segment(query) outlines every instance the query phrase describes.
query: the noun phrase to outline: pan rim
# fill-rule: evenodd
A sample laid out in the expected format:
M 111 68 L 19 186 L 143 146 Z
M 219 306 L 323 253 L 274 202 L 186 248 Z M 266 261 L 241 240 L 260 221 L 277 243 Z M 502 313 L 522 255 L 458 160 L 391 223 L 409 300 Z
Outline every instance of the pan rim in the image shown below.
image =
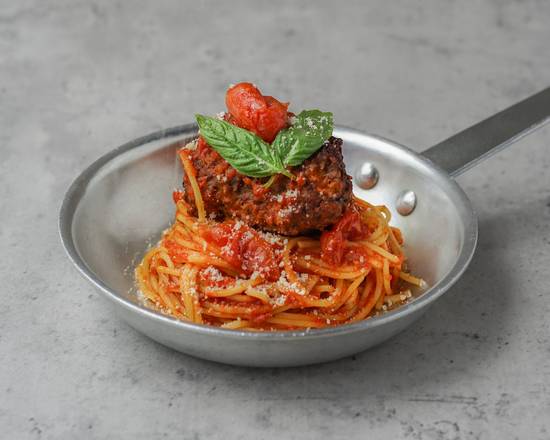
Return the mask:
M 83 170 L 72 182 L 65 193 L 59 213 L 58 225 L 61 241 L 68 257 L 82 276 L 98 289 L 103 295 L 117 305 L 146 319 L 151 319 L 176 330 L 232 339 L 262 341 L 279 340 L 315 339 L 366 331 L 406 317 L 420 309 L 426 308 L 455 284 L 467 268 L 473 256 L 477 244 L 478 232 L 477 217 L 469 199 L 462 189 L 443 169 L 420 154 L 398 143 L 380 136 L 370 134 L 340 125 L 335 126 L 335 132 L 376 139 L 404 152 L 422 165 L 426 169 L 433 173 L 446 185 L 445 192 L 454 194 L 458 199 L 452 201 L 460 212 L 464 211 L 464 241 L 456 262 L 444 277 L 411 302 L 378 316 L 354 323 L 318 329 L 256 332 L 234 330 L 186 322 L 163 314 L 138 303 L 131 302 L 105 284 L 88 266 L 77 250 L 72 231 L 76 211 L 88 184 L 97 173 L 112 160 L 133 149 L 137 149 L 154 141 L 187 135 L 192 136 L 198 132 L 197 124 L 185 124 L 157 131 L 130 141 L 104 154 Z

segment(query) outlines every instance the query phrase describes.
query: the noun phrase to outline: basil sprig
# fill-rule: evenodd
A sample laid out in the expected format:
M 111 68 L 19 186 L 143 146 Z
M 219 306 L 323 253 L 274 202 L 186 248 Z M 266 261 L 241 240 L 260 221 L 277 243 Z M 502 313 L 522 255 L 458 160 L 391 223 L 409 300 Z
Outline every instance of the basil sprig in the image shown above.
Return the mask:
M 332 113 L 315 110 L 305 110 L 296 116 L 293 125 L 288 129 L 280 131 L 273 143 L 273 147 L 276 148 L 285 166 L 295 166 L 299 165 L 319 149 L 328 138 L 332 135 L 333 127 L 333 118 Z
M 297 115 L 292 126 L 287 129 L 281 130 L 271 145 L 267 143 L 250 131 L 238 127 L 219 119 L 201 115 L 195 115 L 202 136 L 211 147 L 215 150 L 232 166 L 240 173 L 249 176 L 258 178 L 270 176 L 280 173 L 290 178 L 295 178 L 285 167 L 299 165 L 319 149 L 328 138 L 332 135 L 333 123 L 332 113 L 325 113 L 318 110 L 306 110 Z

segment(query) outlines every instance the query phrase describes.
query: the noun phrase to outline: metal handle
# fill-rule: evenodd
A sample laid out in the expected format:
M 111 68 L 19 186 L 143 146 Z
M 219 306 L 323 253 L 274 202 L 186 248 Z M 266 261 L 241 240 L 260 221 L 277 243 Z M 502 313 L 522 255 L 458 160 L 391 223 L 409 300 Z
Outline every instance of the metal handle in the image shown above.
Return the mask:
M 529 133 L 542 126 L 550 120 L 550 87 L 468 128 L 424 151 L 423 155 L 437 164 L 444 169 L 452 176 L 457 176 L 493 154 L 510 145 Z

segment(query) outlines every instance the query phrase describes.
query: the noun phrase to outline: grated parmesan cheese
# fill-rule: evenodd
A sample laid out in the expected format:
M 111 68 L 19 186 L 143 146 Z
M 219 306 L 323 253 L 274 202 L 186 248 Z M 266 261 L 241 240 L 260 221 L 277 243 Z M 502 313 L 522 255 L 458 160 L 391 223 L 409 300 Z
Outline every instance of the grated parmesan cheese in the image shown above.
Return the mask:
M 276 297 L 271 299 L 271 303 L 274 305 L 279 306 L 283 306 L 286 302 L 287 297 L 284 295 L 280 295 Z
M 283 270 L 277 282 L 277 283 L 283 290 L 292 291 L 293 291 L 300 295 L 304 295 L 307 293 L 306 292 L 303 287 L 296 283 L 292 283 L 287 279 L 287 275 L 285 271 Z
M 196 139 L 186 144 L 183 148 L 186 149 L 191 150 L 195 150 L 197 147 L 198 143 L 198 139 Z
M 248 241 L 255 237 L 254 236 L 250 231 L 246 231 L 242 236 L 241 240 L 244 241 Z
M 299 193 L 297 189 L 289 189 L 284 193 L 285 197 L 290 198 L 297 198 Z
M 267 242 L 273 245 L 277 244 L 281 245 L 282 241 L 281 237 L 275 234 L 267 232 L 262 231 L 258 231 L 259 235 Z
M 293 213 L 297 212 L 297 208 L 296 207 L 291 205 L 280 210 L 279 211 L 278 213 L 279 217 L 286 217 Z
M 222 274 L 218 269 L 213 266 L 208 266 L 201 271 L 201 275 L 210 279 L 215 282 L 218 282 L 223 281 L 224 278 Z
M 305 122 L 308 127 L 310 128 L 314 128 L 315 127 L 315 123 L 314 122 L 311 118 L 307 117 L 309 118 L 305 118 Z
M 265 268 L 260 268 L 260 270 L 256 270 L 251 274 L 250 279 L 253 280 L 257 279 L 262 277 L 262 272 L 266 271 L 265 270 Z

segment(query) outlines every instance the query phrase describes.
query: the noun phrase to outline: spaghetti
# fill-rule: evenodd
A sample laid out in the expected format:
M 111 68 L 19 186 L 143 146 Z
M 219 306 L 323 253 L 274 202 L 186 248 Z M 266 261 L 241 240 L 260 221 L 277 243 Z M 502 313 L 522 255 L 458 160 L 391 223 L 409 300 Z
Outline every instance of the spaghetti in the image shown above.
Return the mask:
M 406 271 L 405 256 L 402 249 L 403 240 L 400 230 L 389 225 L 391 214 L 385 206 L 375 206 L 354 197 L 350 209 L 363 232 L 360 237 L 339 235 L 340 241 L 308 236 L 290 237 L 258 231 L 239 221 L 228 219 L 218 222 L 207 219 L 194 167 L 184 154 L 180 154 L 194 197 L 198 218 L 190 215 L 190 207 L 179 192 L 175 192 L 176 212 L 175 222 L 164 234 L 159 244 L 147 252 L 135 273 L 138 286 L 147 303 L 167 314 L 185 321 L 233 329 L 256 330 L 280 330 L 318 328 L 356 322 L 403 304 L 412 296 L 410 286 L 421 286 L 424 282 Z

